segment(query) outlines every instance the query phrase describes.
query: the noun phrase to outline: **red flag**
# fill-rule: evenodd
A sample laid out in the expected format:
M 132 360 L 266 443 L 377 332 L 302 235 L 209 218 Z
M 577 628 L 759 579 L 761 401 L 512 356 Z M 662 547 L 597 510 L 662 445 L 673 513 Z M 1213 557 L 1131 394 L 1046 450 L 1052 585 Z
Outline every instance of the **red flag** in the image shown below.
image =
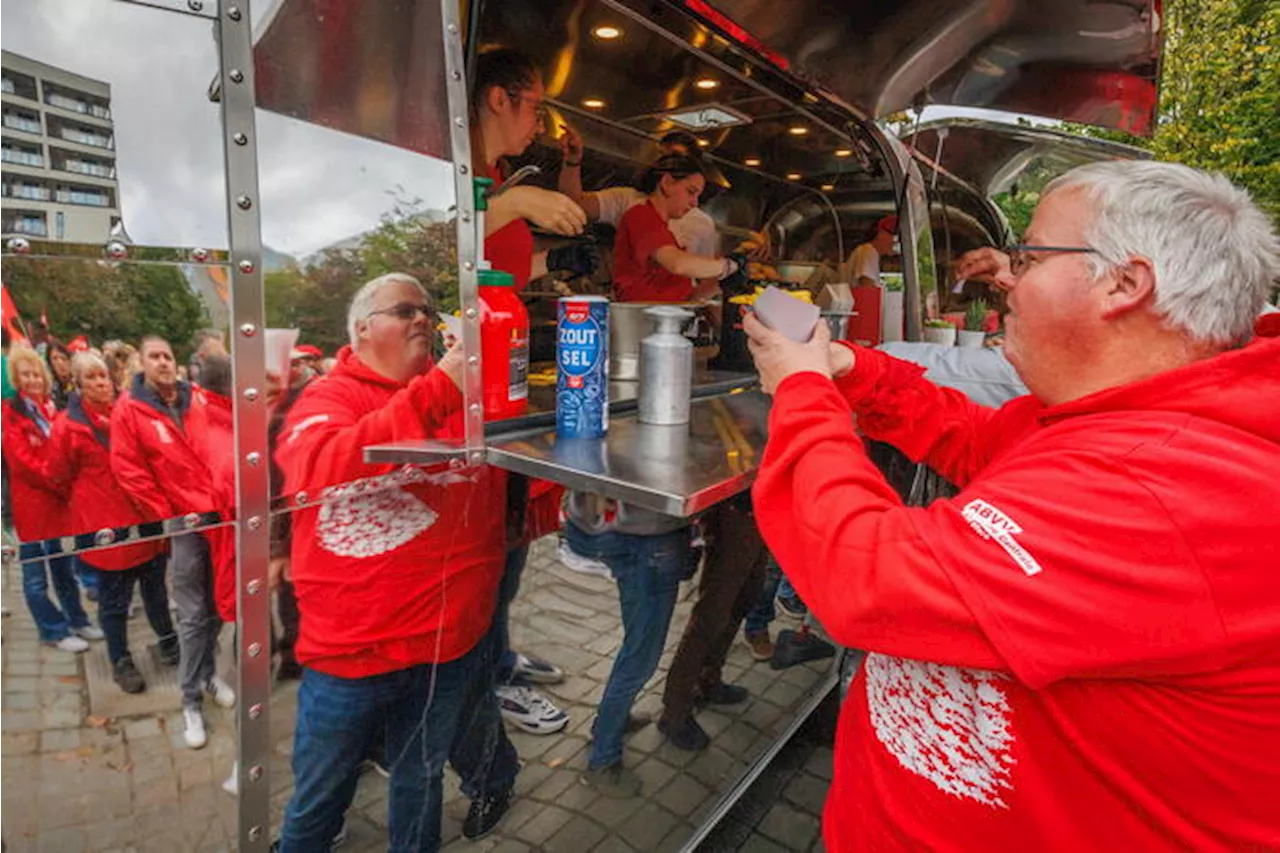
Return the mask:
M 22 324 L 19 314 L 7 288 L 0 286 L 0 322 L 9 333 L 12 342 L 25 343 L 27 339 Z

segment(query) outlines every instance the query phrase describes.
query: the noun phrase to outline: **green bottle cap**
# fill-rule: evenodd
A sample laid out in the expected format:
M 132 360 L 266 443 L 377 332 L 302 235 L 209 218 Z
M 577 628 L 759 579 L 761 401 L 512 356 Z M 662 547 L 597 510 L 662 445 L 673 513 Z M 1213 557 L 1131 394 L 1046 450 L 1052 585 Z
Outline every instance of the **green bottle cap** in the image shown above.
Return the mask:
M 477 274 L 479 287 L 513 287 L 515 283 L 513 275 L 504 271 L 491 269 L 480 269 Z
M 485 177 L 476 177 L 473 181 L 474 198 L 475 208 L 478 212 L 487 210 L 487 198 L 490 188 L 495 184 L 492 179 Z

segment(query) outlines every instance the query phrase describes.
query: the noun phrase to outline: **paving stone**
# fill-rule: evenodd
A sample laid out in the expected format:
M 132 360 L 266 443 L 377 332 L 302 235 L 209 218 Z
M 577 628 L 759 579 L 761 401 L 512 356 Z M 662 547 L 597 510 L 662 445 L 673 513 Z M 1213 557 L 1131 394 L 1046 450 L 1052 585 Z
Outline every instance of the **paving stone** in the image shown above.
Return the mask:
M 33 754 L 38 749 L 40 737 L 39 733 L 31 732 L 4 732 L 0 737 L 0 753 L 7 758 Z
M 776 803 L 759 823 L 758 831 L 773 840 L 791 850 L 807 850 L 820 832 L 820 823 L 817 817 L 797 810 L 787 803 Z
M 518 835 L 520 839 L 534 846 L 542 845 L 563 827 L 573 818 L 573 813 L 555 806 L 543 805 L 536 814 L 521 826 Z
M 591 817 L 607 828 L 616 828 L 639 810 L 646 803 L 642 797 L 620 798 L 613 798 L 601 796 L 591 806 Z
M 645 851 L 653 850 L 669 832 L 676 821 L 672 815 L 651 802 L 646 802 L 618 827 L 617 834 L 633 847 Z
M 666 809 L 679 816 L 686 817 L 692 813 L 707 799 L 711 796 L 712 792 L 695 779 L 686 774 L 679 774 L 654 798 Z
M 574 624 L 563 619 L 535 613 L 528 618 L 528 624 L 531 629 L 552 640 L 569 644 L 583 646 L 597 637 L 597 633 L 592 629 Z
M 635 768 L 634 771 L 644 784 L 643 793 L 644 797 L 652 797 L 672 780 L 679 773 L 676 768 L 656 757 L 647 760 Z
M 762 835 L 758 833 L 753 832 L 741 847 L 739 853 L 788 853 L 787 848 L 780 846 Z
M 585 607 L 561 595 L 557 591 L 544 587 L 533 592 L 527 596 L 526 600 L 548 615 L 553 617 L 568 618 L 580 622 L 595 614 L 595 607 Z
M 126 738 L 130 741 L 134 741 L 163 735 L 164 731 L 161 727 L 159 718 L 144 718 L 143 719 L 133 720 L 124 723 L 122 730 Z
M 818 747 L 805 762 L 804 769 L 820 779 L 830 782 L 832 777 L 833 761 L 833 753 L 830 747 Z
M 11 710 L 5 709 L 0 720 L 0 728 L 7 733 L 26 731 L 37 731 L 44 728 L 42 715 L 35 710 Z
M 828 781 L 803 772 L 796 774 L 783 790 L 783 796 L 800 810 L 820 817 L 830 785 Z
M 621 838 L 616 835 L 609 835 L 600 844 L 593 848 L 592 853 L 629 853 L 634 849 Z
M 609 634 L 603 634 L 596 639 L 586 645 L 587 650 L 598 655 L 613 656 L 621 644 L 621 632 L 617 631 Z
M 513 839 L 504 839 L 493 848 L 492 853 L 527 853 L 532 849 L 528 845 Z
M 36 849 L 42 853 L 46 851 L 53 853 L 76 853 L 87 850 L 87 835 L 84 829 L 76 827 L 67 827 L 65 828 L 41 832 Z
M 735 762 L 734 758 L 725 752 L 720 745 L 714 744 L 708 749 L 702 752 L 698 760 L 688 767 L 686 773 L 711 789 L 717 790 L 728 781 L 728 775 L 734 766 Z
M 607 835 L 606 830 L 587 818 L 580 815 L 573 817 L 547 841 L 543 848 L 550 853 L 580 853 L 591 849 Z
M 779 680 L 772 685 L 764 692 L 763 697 L 770 702 L 783 708 L 789 708 L 795 705 L 808 691 L 786 681 Z
M 39 676 L 41 669 L 38 659 L 33 658 L 26 660 L 17 660 L 9 659 L 5 661 L 3 671 L 6 679 L 5 683 L 7 692 L 9 681 L 9 676 Z
M 61 729 L 57 730 L 46 731 L 41 734 L 40 748 L 43 753 L 54 753 L 77 749 L 81 744 L 81 732 L 77 729 Z
M 3 706 L 5 709 L 20 710 L 37 710 L 40 704 L 37 694 L 28 692 L 18 693 L 6 692 L 3 698 Z

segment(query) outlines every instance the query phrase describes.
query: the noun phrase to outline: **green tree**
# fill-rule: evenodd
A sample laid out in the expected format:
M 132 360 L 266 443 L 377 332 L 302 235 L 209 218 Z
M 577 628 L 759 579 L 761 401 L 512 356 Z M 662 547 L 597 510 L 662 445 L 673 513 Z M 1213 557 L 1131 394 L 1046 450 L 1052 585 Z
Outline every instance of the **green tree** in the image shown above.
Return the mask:
M 1087 126 L 1070 125 L 1068 129 L 1149 148 L 1157 158 L 1222 173 L 1250 191 L 1257 203 L 1280 224 L 1280 4 L 1271 0 L 1167 0 L 1163 6 L 1165 39 L 1156 129 L 1150 140 Z
M 28 321 L 47 313 L 51 334 L 65 341 L 82 334 L 96 345 L 113 338 L 136 343 L 145 334 L 157 334 L 171 341 L 180 360 L 186 360 L 194 331 L 209 324 L 208 313 L 178 266 L 163 264 L 120 263 L 104 261 L 9 258 L 4 265 L 4 279 L 18 309 Z

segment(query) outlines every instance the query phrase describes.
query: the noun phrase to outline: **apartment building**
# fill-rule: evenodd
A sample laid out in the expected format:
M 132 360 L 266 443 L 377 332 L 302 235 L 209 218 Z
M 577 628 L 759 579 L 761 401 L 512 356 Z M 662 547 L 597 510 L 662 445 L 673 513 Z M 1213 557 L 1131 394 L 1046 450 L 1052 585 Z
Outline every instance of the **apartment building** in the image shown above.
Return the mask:
M 105 243 L 121 216 L 109 85 L 5 50 L 0 57 L 0 230 L 5 236 L 22 235 L 32 238 L 82 243 Z

